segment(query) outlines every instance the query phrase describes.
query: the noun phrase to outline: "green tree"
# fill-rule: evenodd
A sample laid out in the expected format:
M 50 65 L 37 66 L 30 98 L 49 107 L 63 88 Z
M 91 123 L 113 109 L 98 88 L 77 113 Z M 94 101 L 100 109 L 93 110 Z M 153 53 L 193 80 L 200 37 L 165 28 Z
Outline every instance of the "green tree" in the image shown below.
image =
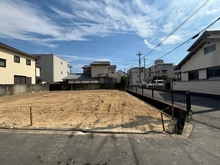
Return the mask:
M 126 83 L 127 85 L 128 79 L 126 76 L 122 76 L 121 79 L 121 83 Z

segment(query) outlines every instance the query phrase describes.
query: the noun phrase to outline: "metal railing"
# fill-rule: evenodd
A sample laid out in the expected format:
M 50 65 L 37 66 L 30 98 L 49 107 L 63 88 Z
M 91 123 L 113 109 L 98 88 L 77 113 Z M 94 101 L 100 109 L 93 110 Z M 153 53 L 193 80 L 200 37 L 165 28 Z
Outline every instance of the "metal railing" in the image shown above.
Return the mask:
M 189 91 L 187 95 L 187 92 L 188 91 L 177 91 L 179 92 L 172 90 L 155 89 L 153 88 L 143 88 L 136 86 L 131 86 L 127 87 L 127 89 L 132 91 L 146 96 L 149 97 L 159 100 L 163 101 L 168 102 L 175 105 L 179 107 L 181 107 L 187 110 L 187 97 L 188 95 L 188 103 L 189 103 L 188 107 L 189 109 L 190 103 L 190 96 Z

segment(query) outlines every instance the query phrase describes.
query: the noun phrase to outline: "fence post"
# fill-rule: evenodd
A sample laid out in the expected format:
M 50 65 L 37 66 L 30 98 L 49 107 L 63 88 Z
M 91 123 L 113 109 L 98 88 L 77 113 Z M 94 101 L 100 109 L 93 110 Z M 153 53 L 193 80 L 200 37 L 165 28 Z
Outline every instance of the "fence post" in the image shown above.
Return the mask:
M 154 90 L 152 88 L 152 98 L 154 98 Z
M 142 96 L 143 94 L 143 87 L 142 89 Z
M 161 111 L 161 118 L 163 131 L 165 131 L 164 122 L 163 117 L 163 113 Z
M 171 96 L 172 110 L 172 119 L 174 119 L 174 97 L 173 88 L 171 91 Z
M 189 116 L 189 113 L 191 109 L 191 104 L 190 91 L 187 91 L 186 94 L 186 104 L 187 112 L 187 116 Z
M 31 127 L 33 123 L 32 122 L 32 107 L 30 107 L 30 125 Z
M 137 92 L 137 88 L 139 87 L 136 87 L 136 94 Z

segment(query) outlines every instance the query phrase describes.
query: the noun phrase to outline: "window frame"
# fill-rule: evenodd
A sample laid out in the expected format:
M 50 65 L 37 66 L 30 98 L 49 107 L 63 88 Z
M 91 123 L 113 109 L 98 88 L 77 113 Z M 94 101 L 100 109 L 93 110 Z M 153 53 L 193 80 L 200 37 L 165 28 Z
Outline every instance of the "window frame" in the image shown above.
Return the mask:
M 205 55 L 216 50 L 216 44 L 211 44 L 213 45 L 210 45 L 204 48 L 204 55 Z
M 196 80 L 199 80 L 199 72 L 197 69 L 196 71 L 192 71 L 188 72 L 188 79 L 189 81 L 194 80 L 192 81 Z
M 20 56 L 14 55 L 14 62 L 19 63 L 20 63 Z
M 220 67 L 215 67 L 213 68 L 208 68 L 207 71 L 207 76 L 208 80 L 210 78 L 220 78 L 220 73 L 219 75 L 220 71 Z
M 31 60 L 30 59 L 26 59 L 26 65 L 32 66 L 31 65 Z
M 4 65 L 0 65 L 0 67 L 6 67 L 6 59 L 4 59 L 0 58 L 0 61 L 2 61 Z

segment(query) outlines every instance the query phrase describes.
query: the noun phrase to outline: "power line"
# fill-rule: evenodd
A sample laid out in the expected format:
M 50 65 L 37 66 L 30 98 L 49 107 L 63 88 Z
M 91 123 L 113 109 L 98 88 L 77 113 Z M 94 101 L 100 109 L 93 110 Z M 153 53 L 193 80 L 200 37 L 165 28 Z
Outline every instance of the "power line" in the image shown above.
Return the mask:
M 198 33 L 189 39 L 179 45 L 173 49 L 162 56 L 157 59 L 157 60 L 162 58 L 166 56 L 180 47 L 191 40 L 197 38 L 200 34 L 201 33 L 203 32 L 214 24 L 218 21 L 220 20 L 220 17 L 217 19 L 212 23 Z M 151 63 L 147 65 L 153 64 Z
M 207 4 L 205 3 L 209 3 L 207 2 L 211 0 L 206 0 L 206 2 L 201 6 L 191 15 L 185 20 L 176 28 L 166 37 L 157 45 L 154 47 L 156 48 L 154 48 L 149 52 L 145 55 L 143 57 L 147 56 L 148 55 L 158 47 L 172 35 L 182 26 L 183 26 L 184 22 L 185 23 L 194 15 L 204 6 Z
M 206 0 L 198 9 L 187 18 L 176 28 L 166 37 L 158 44 L 146 54 L 140 59 L 142 59 L 151 53 L 157 48 L 165 41 L 173 34 L 182 26 L 184 25 L 182 24 L 184 24 L 192 17 L 203 7 L 211 0 Z M 134 64 L 127 68 L 128 69 L 135 65 L 136 64 L 138 63 L 136 61 Z

